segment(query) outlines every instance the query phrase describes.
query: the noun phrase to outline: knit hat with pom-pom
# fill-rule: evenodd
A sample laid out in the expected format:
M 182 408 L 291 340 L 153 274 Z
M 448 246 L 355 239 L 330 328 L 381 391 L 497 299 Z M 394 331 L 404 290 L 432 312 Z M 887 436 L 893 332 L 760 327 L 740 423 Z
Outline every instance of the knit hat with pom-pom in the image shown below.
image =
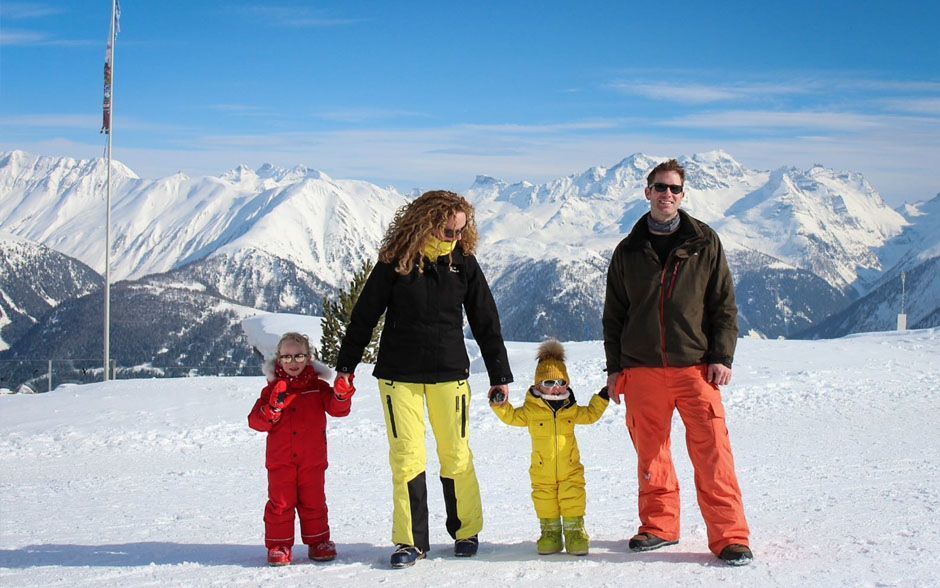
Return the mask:
M 536 357 L 538 362 L 535 373 L 534 384 L 537 385 L 546 380 L 552 380 L 563 379 L 570 384 L 570 380 L 565 365 L 565 353 L 564 348 L 560 342 L 555 339 L 548 339 L 539 346 Z

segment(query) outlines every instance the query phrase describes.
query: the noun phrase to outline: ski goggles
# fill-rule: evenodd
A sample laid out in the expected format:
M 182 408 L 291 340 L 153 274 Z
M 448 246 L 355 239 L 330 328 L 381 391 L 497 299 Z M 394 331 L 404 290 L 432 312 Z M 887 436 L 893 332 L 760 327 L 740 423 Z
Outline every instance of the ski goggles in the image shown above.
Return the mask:
M 669 189 L 672 194 L 679 194 L 683 191 L 684 187 L 681 185 L 676 185 L 657 182 L 651 185 L 656 192 L 662 193 Z
M 289 364 L 293 362 L 297 362 L 300 363 L 305 362 L 309 354 L 301 353 L 291 355 L 289 354 L 279 355 L 278 358 L 282 363 Z
M 551 379 L 547 380 L 540 381 L 541 386 L 546 388 L 561 387 L 565 387 L 567 384 L 566 380 L 562 379 Z

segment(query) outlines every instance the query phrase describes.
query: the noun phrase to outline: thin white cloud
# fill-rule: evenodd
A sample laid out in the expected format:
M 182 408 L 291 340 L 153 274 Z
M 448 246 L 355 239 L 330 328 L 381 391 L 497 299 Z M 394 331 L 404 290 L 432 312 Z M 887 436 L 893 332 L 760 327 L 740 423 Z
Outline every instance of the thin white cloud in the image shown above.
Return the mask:
M 678 85 L 656 84 L 637 82 L 621 82 L 609 85 L 610 87 L 620 93 L 653 99 L 692 104 L 699 104 L 737 99 L 737 95 L 724 89 L 702 85 Z
M 42 115 L 0 116 L 0 127 L 60 128 L 83 129 L 100 127 L 102 122 L 101 115 L 97 116 L 82 114 L 43 114 Z
M 696 113 L 697 108 L 722 104 L 733 104 L 741 110 L 779 112 L 776 117 L 765 116 L 761 122 L 766 126 L 782 128 L 812 122 L 835 126 L 864 124 L 857 120 L 851 121 L 852 114 L 834 116 L 825 113 L 835 110 L 877 114 L 887 108 L 902 112 L 938 114 L 937 95 L 940 91 L 940 82 L 929 78 L 914 80 L 853 76 L 840 72 L 824 72 L 816 71 L 765 73 L 760 76 L 743 75 L 734 80 L 727 80 L 725 72 L 696 72 L 676 69 L 656 72 L 629 71 L 621 73 L 621 79 L 603 85 L 609 90 L 625 95 L 672 103 L 685 108 L 689 125 L 710 128 L 715 123 L 721 126 L 734 127 L 735 123 L 709 113 Z M 662 78 L 684 80 L 680 82 L 662 82 Z M 795 115 L 797 109 L 811 114 Z
M 233 116 L 252 117 L 277 117 L 277 112 L 267 107 L 247 104 L 230 104 L 216 104 L 208 106 L 212 110 Z
M 873 79 L 848 79 L 837 79 L 833 80 L 833 84 L 841 89 L 886 91 L 897 92 L 940 92 L 940 82 L 927 80 L 907 80 Z
M 816 111 L 756 111 L 738 110 L 715 112 L 699 113 L 682 116 L 660 122 L 664 126 L 686 128 L 740 130 L 795 129 L 811 129 L 837 131 L 857 131 L 886 126 L 890 121 L 888 117 L 851 113 Z
M 886 106 L 893 109 L 907 112 L 934 115 L 940 115 L 940 98 L 910 98 L 906 99 L 886 100 Z
M 36 31 L 26 30 L 20 30 L 4 28 L 0 30 L 0 45 L 11 46 L 53 46 L 72 47 L 87 46 L 100 43 L 89 40 L 59 39 L 51 37 L 45 33 Z
M 363 107 L 361 108 L 352 108 L 331 110 L 322 112 L 315 112 L 313 115 L 314 118 L 336 122 L 359 123 L 378 120 L 385 120 L 407 118 L 429 118 L 430 115 L 420 112 L 407 110 Z
M 13 2 L 5 1 L 0 4 L 0 19 L 18 20 L 27 19 L 39 18 L 52 15 L 60 14 L 64 12 L 61 8 L 53 7 L 46 4 L 23 2 Z
M 70 114 L 54 113 L 46 114 L 11 115 L 0 116 L 0 130 L 27 132 L 31 132 L 35 130 L 54 131 L 68 129 L 98 132 L 102 124 L 102 117 L 101 113 L 93 114 Z M 184 126 L 147 121 L 134 117 L 124 117 L 118 113 L 113 119 L 116 131 L 139 131 L 163 135 L 176 135 L 189 129 Z
M 566 123 L 542 124 L 466 124 L 454 126 L 455 128 L 475 131 L 505 133 L 532 134 L 552 134 L 556 133 L 610 129 L 618 128 L 625 124 L 626 119 L 600 119 L 596 120 L 578 121 Z
M 646 81 L 620 81 L 608 84 L 608 87 L 622 94 L 638 96 L 655 100 L 662 100 L 685 104 L 704 104 L 808 93 L 810 89 L 806 83 L 782 84 L 758 83 L 714 84 L 650 82 Z
M 25 45 L 38 44 L 46 41 L 49 39 L 45 34 L 33 31 L 0 29 L 0 45 Z

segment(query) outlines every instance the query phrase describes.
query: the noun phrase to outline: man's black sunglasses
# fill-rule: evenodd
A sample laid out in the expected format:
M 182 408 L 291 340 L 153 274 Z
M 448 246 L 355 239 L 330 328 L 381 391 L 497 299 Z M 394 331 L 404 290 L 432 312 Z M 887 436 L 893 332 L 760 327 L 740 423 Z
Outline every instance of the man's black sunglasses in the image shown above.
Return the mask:
M 656 192 L 662 193 L 669 189 L 672 194 L 680 194 L 683 190 L 684 187 L 681 185 L 676 185 L 661 183 L 657 182 L 652 185 Z

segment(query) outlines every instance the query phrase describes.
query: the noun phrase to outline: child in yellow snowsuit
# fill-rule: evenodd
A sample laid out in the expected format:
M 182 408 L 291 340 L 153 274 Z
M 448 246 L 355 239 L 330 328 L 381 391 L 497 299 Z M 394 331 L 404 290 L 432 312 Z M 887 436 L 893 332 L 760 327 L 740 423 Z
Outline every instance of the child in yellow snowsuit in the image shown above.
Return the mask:
M 574 433 L 575 424 L 592 424 L 602 416 L 609 402 L 607 388 L 593 396 L 588 406 L 579 406 L 574 398 L 565 364 L 564 347 L 557 341 L 552 339 L 543 343 L 538 350 L 534 385 L 528 390 L 523 406 L 516 408 L 507 403 L 505 398 L 491 397 L 491 408 L 504 423 L 515 426 L 527 426 L 532 440 L 532 460 L 529 472 L 532 486 L 532 497 L 541 528 L 541 535 L 537 543 L 538 554 L 552 554 L 562 551 L 562 529 L 564 533 L 564 544 L 568 554 L 585 555 L 589 552 L 589 538 L 584 527 L 586 500 L 584 471 Z

